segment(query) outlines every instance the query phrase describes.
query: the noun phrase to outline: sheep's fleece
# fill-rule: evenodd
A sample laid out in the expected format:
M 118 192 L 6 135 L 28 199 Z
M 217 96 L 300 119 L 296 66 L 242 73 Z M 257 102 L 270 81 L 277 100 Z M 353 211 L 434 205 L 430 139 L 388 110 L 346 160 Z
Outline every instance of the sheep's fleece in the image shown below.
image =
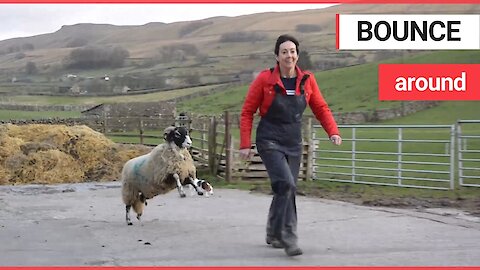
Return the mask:
M 171 144 L 165 143 L 157 146 L 149 153 L 130 160 L 125 164 L 122 173 L 122 194 L 125 205 L 134 205 L 139 198 L 141 192 L 146 199 L 152 198 L 160 194 L 164 194 L 177 187 L 175 180 L 172 176 L 175 172 L 178 174 L 183 185 L 185 181 L 190 177 L 196 179 L 196 170 L 193 159 L 187 149 L 172 148 Z

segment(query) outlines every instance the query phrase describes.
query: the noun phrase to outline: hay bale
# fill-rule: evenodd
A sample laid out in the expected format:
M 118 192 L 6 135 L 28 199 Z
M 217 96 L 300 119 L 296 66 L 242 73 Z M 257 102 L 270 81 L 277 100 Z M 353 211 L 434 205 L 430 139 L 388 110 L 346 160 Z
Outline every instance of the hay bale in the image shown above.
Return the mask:
M 2 133 L 0 133 L 0 163 L 4 163 L 5 159 L 13 155 L 21 150 L 20 146 L 24 144 L 23 140 L 19 138 L 10 137 L 6 134 Z
M 12 176 L 9 181 L 16 183 L 33 183 L 40 184 L 57 183 L 74 182 L 84 178 L 84 174 L 78 162 L 67 154 L 58 150 L 49 150 L 45 151 L 41 151 L 22 156 L 12 157 L 16 163 L 14 168 L 10 165 L 14 162 L 7 160 L 8 167 L 12 168 L 13 170 Z
M 144 146 L 139 147 L 132 145 L 119 145 L 113 142 L 102 134 L 86 126 L 45 125 L 37 124 L 19 126 L 8 124 L 0 126 L 0 184 L 11 183 L 56 183 L 115 180 L 120 178 L 121 170 L 125 161 L 133 157 L 147 153 L 151 149 Z

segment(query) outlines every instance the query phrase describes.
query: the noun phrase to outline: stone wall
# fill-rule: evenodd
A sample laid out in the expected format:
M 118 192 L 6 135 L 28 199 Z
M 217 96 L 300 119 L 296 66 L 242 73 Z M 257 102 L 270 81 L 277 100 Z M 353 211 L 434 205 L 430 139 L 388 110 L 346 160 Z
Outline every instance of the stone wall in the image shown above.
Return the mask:
M 381 109 L 365 112 L 334 113 L 335 118 L 339 124 L 359 124 L 369 122 L 374 122 L 392 119 L 400 117 L 409 115 L 429 108 L 437 106 L 439 103 L 435 101 L 418 101 L 414 102 L 402 102 L 400 106 L 398 107 L 386 109 Z
M 139 131 L 141 126 L 143 131 L 150 130 L 161 130 L 176 123 L 176 119 L 172 116 L 157 118 L 135 117 L 113 117 L 103 118 L 99 117 L 83 118 L 51 118 L 39 119 L 17 120 L 0 120 L 0 124 L 6 124 L 8 123 L 17 125 L 38 124 L 61 125 L 73 126 L 74 125 L 85 125 L 95 130 L 103 133 L 116 132 L 124 132 Z
M 101 104 L 82 112 L 83 115 L 89 117 L 153 117 L 166 116 L 173 117 L 176 113 L 176 106 L 175 102 L 169 101 L 161 101 L 157 102 L 137 102 L 123 103 Z
M 30 111 L 82 111 L 87 110 L 94 106 L 90 105 L 21 105 L 4 103 L 0 103 L 0 110 L 9 110 Z
M 76 125 L 86 125 L 97 131 L 106 132 L 113 132 L 139 130 L 140 122 L 144 129 L 150 129 L 155 130 L 162 129 L 170 125 L 175 124 L 175 119 L 174 115 L 161 115 L 163 116 L 151 117 L 124 116 L 120 117 L 94 117 L 72 118 L 64 119 L 54 118 L 31 120 L 16 120 L 0 121 L 0 124 L 10 123 L 19 125 L 26 124 L 53 124 Z M 407 115 L 436 106 L 439 102 L 404 102 L 401 106 L 396 108 L 376 110 L 368 112 L 335 113 L 334 116 L 338 124 L 360 124 L 368 122 L 373 122 L 391 119 Z M 192 116 L 192 123 L 208 121 L 209 116 Z M 231 121 L 233 126 L 239 126 L 239 114 L 232 114 Z M 217 117 L 219 123 L 222 123 L 223 117 Z M 126 113 L 119 110 L 115 113 Z

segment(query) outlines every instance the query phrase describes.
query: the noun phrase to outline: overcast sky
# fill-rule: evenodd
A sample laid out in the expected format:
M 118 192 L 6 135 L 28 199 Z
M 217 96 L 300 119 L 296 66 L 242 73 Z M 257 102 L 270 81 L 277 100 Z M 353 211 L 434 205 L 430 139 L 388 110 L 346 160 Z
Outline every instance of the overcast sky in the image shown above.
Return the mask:
M 234 16 L 273 11 L 289 11 L 324 8 L 332 5 L 318 4 L 0 4 L 0 40 L 18 37 L 23 37 L 55 32 L 60 29 L 62 25 L 71 25 L 79 23 L 104 23 L 116 25 L 142 25 L 151 22 L 161 22 L 168 23 L 182 21 L 196 20 L 218 16 Z

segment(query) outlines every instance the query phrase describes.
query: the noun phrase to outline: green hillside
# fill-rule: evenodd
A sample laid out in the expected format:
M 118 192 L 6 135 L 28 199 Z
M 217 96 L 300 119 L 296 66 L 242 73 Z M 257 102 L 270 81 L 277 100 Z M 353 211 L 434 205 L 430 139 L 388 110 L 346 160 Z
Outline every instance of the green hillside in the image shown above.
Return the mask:
M 395 101 L 379 101 L 377 96 L 378 94 L 378 78 L 377 76 L 379 63 L 480 63 L 480 51 L 442 51 L 438 52 L 426 52 L 420 55 L 409 57 L 404 57 L 382 62 L 378 62 L 319 72 L 315 74 L 318 83 L 325 98 L 334 112 L 369 111 L 376 109 L 389 108 L 399 106 L 401 102 Z M 185 111 L 203 114 L 220 114 L 225 110 L 236 112 L 240 111 L 249 85 L 233 88 L 223 92 L 182 102 L 177 105 L 179 111 Z M 422 115 L 432 119 L 425 119 L 425 121 L 432 122 L 444 121 L 441 119 L 476 118 L 475 109 L 479 102 L 443 102 L 439 107 L 417 114 Z M 415 117 L 405 117 L 406 121 L 415 121 L 419 119 L 415 113 Z M 433 114 L 438 113 L 438 117 Z
M 377 109 L 399 106 L 401 102 L 391 101 L 379 101 L 377 97 L 378 89 L 377 67 L 380 62 L 360 65 L 320 72 L 315 74 L 317 80 L 325 98 L 334 112 L 369 111 Z M 118 97 L 59 97 L 37 96 L 9 96 L 9 101 L 14 103 L 27 104 L 96 104 L 104 102 L 132 102 L 164 100 L 200 91 L 205 91 L 209 87 L 199 87 L 195 88 L 181 89 L 141 95 L 133 95 Z M 191 113 L 213 115 L 220 115 L 226 110 L 239 113 L 249 85 L 244 85 L 231 88 L 221 92 L 180 102 L 177 105 L 177 111 L 185 111 Z M 437 107 L 400 119 L 390 120 L 384 123 L 431 123 L 446 124 L 454 122 L 458 119 L 479 119 L 478 107 L 479 102 L 475 101 L 468 102 L 464 101 L 453 101 L 451 102 L 443 102 Z M 381 63 L 480 63 L 480 51 L 443 51 L 439 52 L 426 52 L 421 55 L 410 57 L 399 58 Z M 1 119 L 30 118 L 26 114 L 19 115 L 15 112 L 9 111 L 0 115 Z

